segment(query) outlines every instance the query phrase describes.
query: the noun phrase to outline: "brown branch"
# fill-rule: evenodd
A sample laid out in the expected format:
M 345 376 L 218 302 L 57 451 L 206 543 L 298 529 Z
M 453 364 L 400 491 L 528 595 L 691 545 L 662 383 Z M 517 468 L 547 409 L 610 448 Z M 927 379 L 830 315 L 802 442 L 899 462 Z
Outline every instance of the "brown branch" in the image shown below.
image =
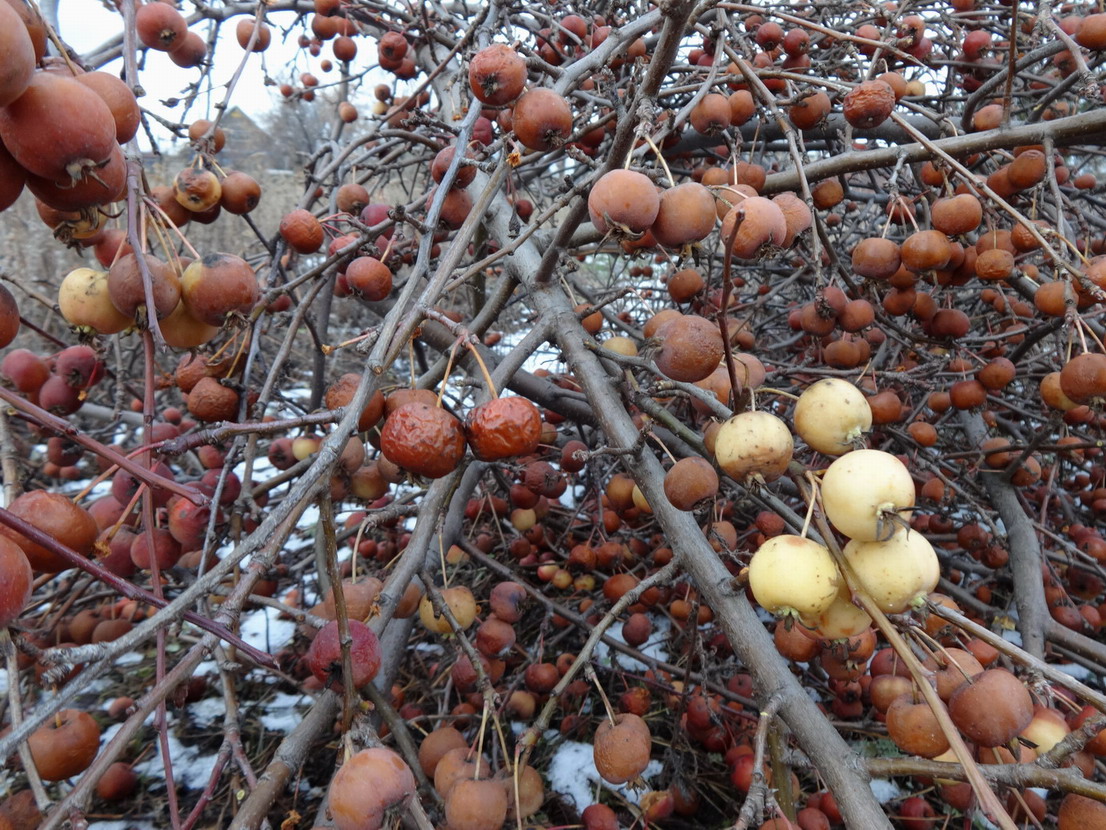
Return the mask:
M 1106 131 L 1106 109 L 1097 109 L 1076 115 L 1038 123 L 1028 124 L 935 140 L 931 144 L 953 157 L 961 157 L 986 150 L 1010 148 L 1021 145 L 1040 143 L 1049 135 L 1061 146 L 1086 143 L 1098 143 Z M 809 182 L 819 181 L 846 173 L 877 169 L 895 164 L 901 158 L 910 163 L 928 160 L 933 152 L 924 145 L 917 142 L 893 147 L 849 152 L 807 164 L 803 171 Z M 800 188 L 800 178 L 797 171 L 792 170 L 769 175 L 761 194 L 771 194 Z

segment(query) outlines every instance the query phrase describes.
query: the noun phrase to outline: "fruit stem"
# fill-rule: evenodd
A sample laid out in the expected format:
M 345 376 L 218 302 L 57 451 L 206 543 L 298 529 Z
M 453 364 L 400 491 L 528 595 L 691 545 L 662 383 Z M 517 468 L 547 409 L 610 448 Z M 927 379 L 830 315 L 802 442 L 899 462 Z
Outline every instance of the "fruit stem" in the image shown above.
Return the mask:
M 793 394 L 776 388 L 761 386 L 758 391 L 775 394 L 797 401 L 800 397 Z
M 656 442 L 666 454 L 673 463 L 677 463 L 678 460 L 661 439 L 655 433 L 652 429 L 649 429 L 646 434 Z
M 799 533 L 800 538 L 806 538 L 812 520 L 814 507 L 817 498 L 818 488 L 818 484 L 813 472 L 808 470 L 805 475 L 811 486 L 811 496 L 808 502 L 807 510 L 803 525 Z
M 173 229 L 181 239 L 181 241 L 196 259 L 202 259 L 202 257 L 188 239 L 172 221 L 160 206 L 154 201 L 148 198 L 143 200 L 145 206 L 147 210 L 152 209 L 165 227 Z
M 475 766 L 473 777 L 477 781 L 480 777 L 483 754 L 483 746 L 486 727 L 490 706 L 489 701 L 485 698 L 483 707 L 480 727 L 478 731 L 477 749 Z
M 446 561 L 442 537 L 439 533 L 438 540 L 439 554 L 443 584 L 443 589 L 448 589 L 448 573 L 446 565 Z
M 442 399 L 444 394 L 446 383 L 451 372 L 456 353 L 457 348 L 463 340 L 459 338 L 454 341 L 450 350 L 446 366 L 438 392 L 436 400 L 436 406 L 441 409 L 442 403 Z M 414 366 L 413 360 L 411 365 Z
M 69 56 L 68 51 L 47 19 L 47 16 L 42 14 L 36 2 L 32 0 L 31 4 L 45 28 L 47 35 L 65 62 L 70 71 L 72 76 L 83 74 L 83 70 L 78 69 L 73 63 Z
M 675 187 L 675 182 L 671 172 L 661 152 L 650 137 L 643 133 L 642 138 L 646 141 L 653 151 L 657 159 L 664 170 L 669 182 L 670 187 Z
M 471 354 L 477 363 L 482 374 L 490 396 L 492 400 L 498 399 L 498 392 L 486 365 L 481 356 L 478 349 L 475 344 L 466 339 L 464 344 Z
M 591 666 L 588 665 L 584 667 L 585 676 L 595 684 L 607 714 L 609 720 L 612 726 L 616 725 L 613 709 L 606 695 L 604 690 Z

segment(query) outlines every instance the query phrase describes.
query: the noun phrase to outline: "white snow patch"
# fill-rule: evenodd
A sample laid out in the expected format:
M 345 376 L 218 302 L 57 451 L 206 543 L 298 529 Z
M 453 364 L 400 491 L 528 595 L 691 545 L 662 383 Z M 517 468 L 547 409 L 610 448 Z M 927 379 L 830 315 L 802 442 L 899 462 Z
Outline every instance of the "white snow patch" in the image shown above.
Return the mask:
M 1061 671 L 1078 680 L 1085 681 L 1096 676 L 1093 672 L 1085 666 L 1077 664 L 1052 664 L 1052 667 Z
M 188 715 L 196 726 L 203 727 L 211 726 L 224 718 L 226 711 L 224 702 L 221 697 L 208 697 L 192 703 L 188 704 Z
M 289 642 L 295 634 L 296 626 L 295 622 L 279 618 L 279 611 L 268 606 L 241 616 L 240 635 L 244 641 L 267 652 L 272 653 Z
M 265 713 L 261 715 L 260 720 L 263 726 L 267 729 L 282 733 L 291 732 L 303 719 L 303 714 L 297 708 L 310 703 L 310 698 L 304 695 L 298 695 L 279 693 L 264 703 Z
M 900 787 L 891 781 L 884 779 L 874 779 L 869 782 L 871 790 L 877 799 L 881 804 L 885 804 L 901 797 L 903 793 Z
M 0 695 L 6 696 L 8 692 L 8 675 L 6 669 L 0 669 Z
M 107 821 L 87 824 L 88 830 L 158 830 L 154 824 L 147 822 L 136 823 L 132 821 Z
M 603 780 L 594 765 L 592 745 L 573 741 L 563 741 L 549 761 L 547 773 L 550 789 L 559 793 L 574 803 L 578 812 L 594 802 L 595 786 L 599 784 L 608 789 L 617 792 L 628 802 L 638 805 L 642 791 L 634 791 L 626 785 L 614 786 Z M 660 774 L 664 766 L 658 760 L 651 760 L 641 776 L 647 780 Z
M 134 652 L 129 652 L 120 656 L 116 660 L 116 665 L 123 666 L 141 663 L 145 661 L 145 655 L 136 651 Z
M 1017 630 L 1011 629 L 1003 630 L 1002 635 L 1003 639 L 1019 647 L 1022 645 L 1022 639 L 1020 634 Z
M 668 662 L 669 656 L 664 646 L 671 629 L 671 620 L 665 616 L 651 615 L 653 631 L 647 642 L 640 647 L 640 651 L 651 658 L 663 662 Z M 595 658 L 600 665 L 610 667 L 612 663 L 627 671 L 644 671 L 650 668 L 647 664 L 615 650 L 604 642 L 600 641 L 595 648 Z M 618 623 L 608 628 L 606 634 L 623 643 L 626 642 L 622 634 L 622 625 Z
M 757 604 L 754 608 L 759 620 L 764 623 L 774 623 L 777 619 L 776 617 L 758 605 Z
M 217 758 L 216 754 L 202 755 L 197 747 L 184 745 L 170 732 L 167 737 L 174 778 L 176 785 L 194 789 L 204 789 L 214 768 Z M 161 741 L 155 737 L 150 740 L 155 751 L 149 759 L 135 766 L 135 772 L 140 775 L 163 781 L 165 776 L 164 765 L 161 758 Z

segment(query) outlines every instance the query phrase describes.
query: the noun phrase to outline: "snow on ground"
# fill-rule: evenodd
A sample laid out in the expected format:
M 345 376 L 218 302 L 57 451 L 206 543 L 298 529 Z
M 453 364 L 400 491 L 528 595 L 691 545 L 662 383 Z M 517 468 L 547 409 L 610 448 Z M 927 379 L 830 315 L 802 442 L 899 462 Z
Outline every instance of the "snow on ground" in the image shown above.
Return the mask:
M 594 765 L 592 744 L 563 740 L 550 760 L 546 773 L 549 789 L 562 795 L 575 804 L 578 812 L 595 802 L 595 793 L 597 784 L 616 793 L 628 802 L 638 805 L 642 791 L 634 791 L 626 785 L 615 786 L 603 781 Z M 648 782 L 664 769 L 660 761 L 652 760 L 641 776 Z M 556 740 L 560 737 L 558 731 L 546 732 L 546 740 Z
M 1016 630 L 1012 629 L 1006 629 L 1001 632 L 1002 638 L 1016 646 L 1021 647 L 1022 643 L 1021 633 Z
M 1052 664 L 1052 668 L 1056 669 L 1065 673 L 1077 680 L 1085 682 L 1092 681 L 1098 676 L 1088 668 L 1082 665 L 1076 664 Z
M 196 726 L 202 728 L 211 727 L 222 722 L 225 715 L 225 705 L 222 697 L 208 697 L 188 704 L 187 710 L 190 721 Z
M 638 649 L 647 656 L 662 662 L 669 662 L 669 655 L 664 646 L 668 639 L 672 625 L 669 618 L 659 615 L 650 615 L 654 630 L 647 642 Z M 650 668 L 647 664 L 615 650 L 600 640 L 594 651 L 595 658 L 600 666 L 611 667 L 612 663 L 624 670 L 634 672 L 643 672 Z M 622 623 L 617 623 L 609 627 L 606 634 L 622 643 L 626 642 L 622 635 Z
M 303 719 L 304 711 L 313 701 L 311 697 L 304 695 L 277 693 L 264 704 L 265 713 L 261 715 L 260 721 L 266 729 L 283 734 L 290 733 Z
M 205 787 L 214 768 L 217 757 L 215 753 L 203 754 L 196 746 L 186 746 L 179 741 L 170 729 L 167 737 L 175 782 L 178 788 L 201 790 Z M 137 774 L 148 782 L 152 781 L 165 782 L 164 766 L 161 756 L 161 742 L 155 738 L 152 742 L 152 751 L 145 760 L 136 765 L 134 769 Z
M 870 781 L 870 787 L 877 800 L 882 804 L 888 803 L 902 797 L 903 793 L 900 787 L 893 782 L 885 779 L 874 779 Z
M 279 618 L 280 612 L 274 608 L 264 607 L 263 608 L 243 614 L 240 620 L 240 635 L 245 642 L 271 654 L 283 647 L 293 638 L 296 630 L 296 622 Z

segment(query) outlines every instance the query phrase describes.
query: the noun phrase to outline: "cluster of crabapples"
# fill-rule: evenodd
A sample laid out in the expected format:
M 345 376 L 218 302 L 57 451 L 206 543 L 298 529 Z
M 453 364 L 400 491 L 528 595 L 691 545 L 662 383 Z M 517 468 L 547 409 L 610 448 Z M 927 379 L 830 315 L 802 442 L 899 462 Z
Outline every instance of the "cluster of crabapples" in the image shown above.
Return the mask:
M 934 592 L 941 573 L 934 547 L 909 523 L 917 489 L 907 467 L 898 457 L 882 451 L 856 448 L 872 424 L 871 406 L 854 385 L 840 379 L 823 379 L 809 386 L 799 397 L 793 412 L 793 428 L 810 449 L 835 459 L 822 474 L 817 493 L 831 528 L 847 538 L 837 560 L 827 546 L 804 536 L 787 534 L 778 515 L 757 517 L 762 539 L 748 564 L 748 591 L 761 607 L 779 617 L 773 634 L 777 648 L 786 658 L 802 663 L 817 660 L 830 677 L 833 715 L 847 719 L 858 717 L 871 705 L 873 714 L 887 725 L 888 736 L 904 753 L 950 761 L 956 757 L 932 707 L 893 648 L 876 651 L 877 639 L 870 616 L 853 598 L 860 592 L 883 614 L 906 614 L 929 600 L 959 611 L 955 601 Z M 1057 706 L 1036 703 L 1023 681 L 997 663 L 997 649 L 931 615 L 922 620 L 927 634 L 940 644 L 923 665 L 934 677 L 936 692 L 956 728 L 974 747 L 981 764 L 1030 761 L 1047 751 L 1096 711 L 1056 688 Z M 707 442 L 720 469 L 739 482 L 774 481 L 792 466 L 793 436 L 783 420 L 763 410 L 742 413 L 708 430 Z M 1099 809 L 1069 796 L 1061 807 L 1062 827 L 1078 827 Z M 961 810 L 971 798 L 970 785 L 939 780 L 940 799 Z M 730 759 L 733 784 L 746 790 L 753 758 L 742 752 Z M 1031 792 L 1011 797 L 1011 810 L 1024 803 L 1039 821 L 1046 813 L 1045 801 Z M 1105 747 L 1094 741 L 1071 761 L 1088 773 Z M 914 797 L 902 806 L 904 815 L 933 817 L 935 810 L 924 798 Z M 1006 746 L 1020 739 L 1021 755 L 1015 759 Z M 670 469 L 670 477 L 685 461 Z
M 853 579 L 850 589 L 828 547 L 805 536 L 782 534 L 766 539 L 752 556 L 748 573 L 749 588 L 759 604 L 773 614 L 793 617 L 829 640 L 853 637 L 868 629 L 872 619 L 852 601 L 852 588 L 865 592 L 884 613 L 895 614 L 909 610 L 935 589 L 941 573 L 936 553 L 922 534 L 911 530 L 908 523 L 917 492 L 910 472 L 898 457 L 880 450 L 855 449 L 872 424 L 871 407 L 856 387 L 842 379 L 826 378 L 811 385 L 798 397 L 793 418 L 795 432 L 815 451 L 836 458 L 822 474 L 819 491 L 826 518 L 834 528 L 849 540 L 841 552 Z M 738 414 L 713 429 L 708 439 L 719 467 L 738 482 L 771 482 L 781 477 L 791 465 L 794 445 L 791 431 L 780 418 L 762 409 Z

